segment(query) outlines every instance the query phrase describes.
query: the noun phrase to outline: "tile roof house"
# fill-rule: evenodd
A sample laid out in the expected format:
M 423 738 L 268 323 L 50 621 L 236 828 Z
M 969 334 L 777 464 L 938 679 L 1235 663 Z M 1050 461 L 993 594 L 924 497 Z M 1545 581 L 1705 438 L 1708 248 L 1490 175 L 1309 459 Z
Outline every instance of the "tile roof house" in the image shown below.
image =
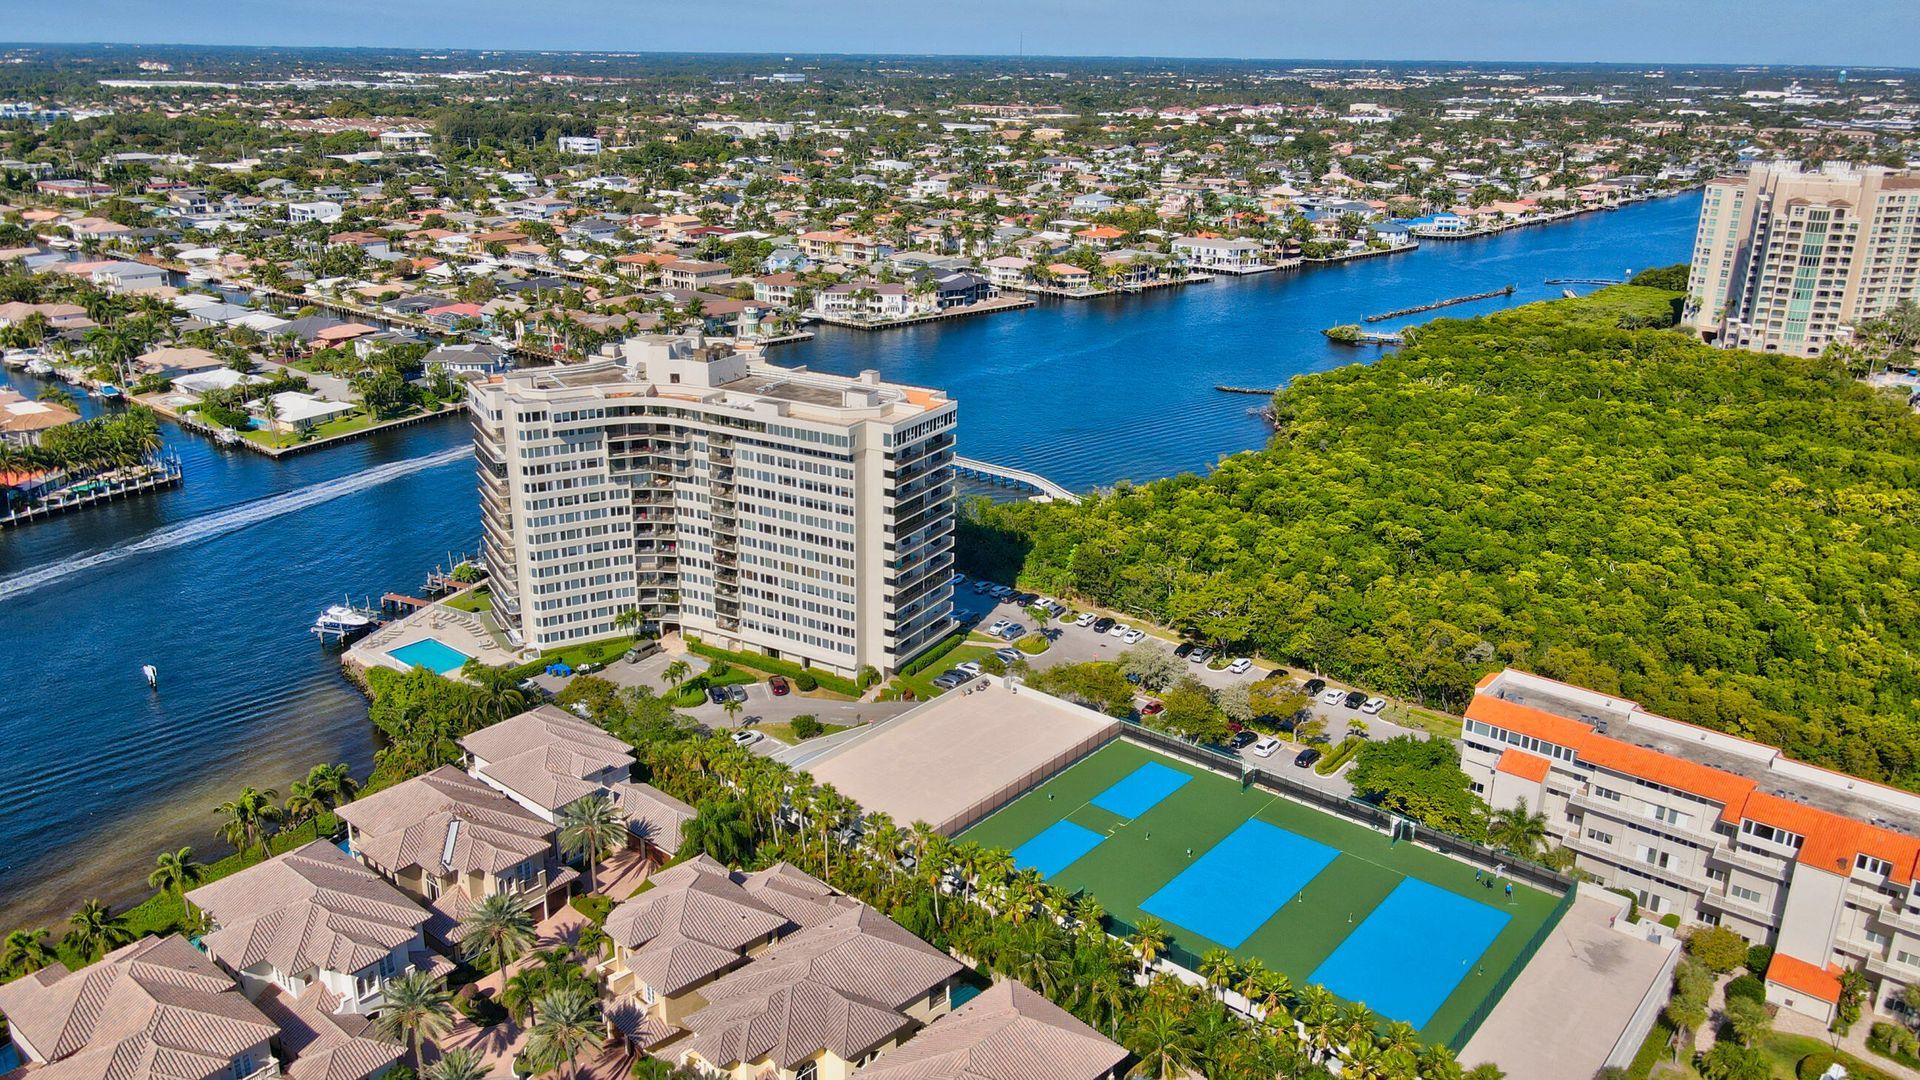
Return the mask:
M 562 864 L 555 853 L 555 826 L 453 766 L 446 766 L 354 801 L 337 812 L 348 825 L 350 853 L 429 909 L 428 935 L 448 945 L 458 944 L 463 932 L 460 922 L 475 900 L 506 891 L 520 896 L 538 921 L 563 907 L 578 872 Z
M 280 1033 L 273 1021 L 243 995 L 231 977 L 179 935 L 162 938 L 147 937 L 112 952 L 97 963 L 73 973 L 58 963 L 0 987 L 0 1012 L 6 1015 L 12 1040 L 36 1078 L 51 1080 L 128 1080 L 161 1076 L 174 1080 L 242 1080 L 279 1074 L 268 1043 Z
M 796 932 L 698 992 L 708 1003 L 681 1020 L 689 1034 L 658 1051 L 681 1063 L 730 1073 L 793 1080 L 801 1076 L 837 1077 L 870 1062 L 949 1010 L 950 992 L 965 968 L 946 953 L 922 941 L 873 908 L 853 902 L 818 925 Z
M 939 1018 L 900 1047 L 855 1072 L 855 1080 L 1102 1080 L 1115 1075 L 1127 1051 L 1027 986 L 1015 980 L 1002 980 L 949 1014 Z
M 186 893 L 186 903 L 209 916 L 213 928 L 201 938 L 205 952 L 233 973 L 251 998 L 274 986 L 295 999 L 317 986 L 335 998 L 335 1012 L 364 1013 L 379 1009 L 387 983 L 410 970 L 451 971 L 452 963 L 428 951 L 422 933 L 430 915 L 397 888 L 329 842 L 322 839 Z
M 582 798 L 598 794 L 612 800 L 623 812 L 635 841 L 650 848 L 656 857 L 669 857 L 678 850 L 681 826 L 696 814 L 693 807 L 649 785 L 629 780 L 635 759 L 627 743 L 601 728 L 553 705 L 543 705 L 463 737 L 459 743 L 469 754 L 468 772 L 546 821 L 556 823 L 563 808 Z

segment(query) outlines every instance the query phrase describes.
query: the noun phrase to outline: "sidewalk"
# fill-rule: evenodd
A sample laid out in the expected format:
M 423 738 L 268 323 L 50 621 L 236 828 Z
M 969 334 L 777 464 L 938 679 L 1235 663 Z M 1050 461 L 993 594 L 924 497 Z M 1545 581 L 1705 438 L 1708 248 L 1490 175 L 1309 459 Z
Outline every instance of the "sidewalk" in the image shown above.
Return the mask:
M 1866 1044 L 1866 1036 L 1875 1020 L 1871 1015 L 1864 1015 L 1852 1027 L 1849 1034 L 1837 1040 L 1839 1048 L 1880 1070 L 1901 1080 L 1920 1080 L 1920 1071 L 1904 1065 L 1870 1051 Z M 1823 1022 L 1782 1007 L 1777 1013 L 1774 1024 L 1774 1030 L 1816 1038 L 1824 1043 L 1832 1043 L 1833 1037 Z

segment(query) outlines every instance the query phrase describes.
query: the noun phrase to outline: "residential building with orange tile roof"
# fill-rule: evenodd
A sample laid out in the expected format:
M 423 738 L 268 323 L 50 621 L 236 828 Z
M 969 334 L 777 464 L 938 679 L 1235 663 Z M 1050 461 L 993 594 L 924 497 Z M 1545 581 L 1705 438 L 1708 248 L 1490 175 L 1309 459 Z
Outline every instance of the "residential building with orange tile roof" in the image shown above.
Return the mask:
M 1726 927 L 1778 951 L 1767 980 L 1769 999 L 1815 1017 L 1830 1017 L 1837 971 L 1858 969 L 1869 979 L 1871 1011 L 1890 1012 L 1909 986 L 1920 982 L 1920 899 L 1913 890 L 1920 863 L 1920 796 L 1797 762 L 1771 747 L 1650 713 L 1629 700 L 1510 669 L 1483 678 L 1467 710 L 1462 740 L 1462 765 L 1477 792 L 1498 809 L 1522 802 L 1546 816 L 1551 835 L 1575 854 L 1577 866 L 1604 885 L 1633 893 L 1644 911 Z

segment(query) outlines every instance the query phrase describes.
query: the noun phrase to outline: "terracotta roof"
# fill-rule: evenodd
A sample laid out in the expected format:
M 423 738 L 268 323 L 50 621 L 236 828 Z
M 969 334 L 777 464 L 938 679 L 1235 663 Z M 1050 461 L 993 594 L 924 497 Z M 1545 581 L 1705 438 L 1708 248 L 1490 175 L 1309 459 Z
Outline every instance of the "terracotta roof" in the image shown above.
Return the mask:
M 611 770 L 623 776 L 635 761 L 629 745 L 592 724 L 552 705 L 543 705 L 461 738 L 460 745 L 476 758 L 475 773 L 548 810 L 556 810 L 602 790 L 602 784 L 584 779 Z
M 645 783 L 626 783 L 614 786 L 614 797 L 626 815 L 629 830 L 637 837 L 671 856 L 679 850 L 682 827 L 697 814 L 694 807 Z
M 278 1032 L 272 1021 L 242 995 L 232 978 L 178 935 L 163 938 L 148 937 L 109 953 L 101 962 L 72 973 L 59 964 L 0 987 L 0 1006 L 17 1036 L 46 1057 L 33 1074 L 51 1080 L 143 1080 L 148 1077 L 188 1080 L 232 1077 L 234 1057 L 258 1049 L 264 1066 L 267 1041 Z
M 1545 781 L 1551 766 L 1549 759 L 1514 748 L 1508 748 L 1503 752 L 1496 765 L 1496 770 L 1535 782 Z
M 315 983 L 296 998 L 272 986 L 256 1002 L 263 1013 L 279 1024 L 282 1047 L 293 1059 L 285 1073 L 292 1080 L 361 1080 L 398 1062 L 405 1052 L 402 1044 L 379 1037 L 371 1016 L 337 1013 L 339 1002 L 324 986 Z
M 188 901 L 211 916 L 217 928 L 202 938 L 209 955 L 235 970 L 247 970 L 265 962 L 287 976 L 309 978 L 316 970 L 351 974 L 365 969 L 416 938 L 429 915 L 396 888 L 327 841 L 317 841 L 185 894 Z
M 853 1074 L 859 1080 L 1093 1080 L 1110 1075 L 1127 1056 L 1127 1051 L 1017 980 L 1002 980 L 953 1012 L 938 1019 L 898 1048 Z
M 1840 968 L 1831 965 L 1824 969 L 1784 953 L 1777 953 L 1773 957 L 1766 974 L 1766 981 L 1778 984 L 1789 989 L 1808 994 L 1828 1003 L 1837 1003 L 1840 996 Z
M 616 907 L 605 921 L 605 932 L 628 951 L 626 967 L 655 991 L 673 996 L 740 963 L 747 948 L 793 926 L 786 916 L 750 896 L 724 866 L 703 855 L 661 871 L 652 878 L 653 887 Z
M 437 873 L 482 871 L 494 874 L 549 851 L 555 827 L 486 785 L 449 765 L 354 801 L 337 812 L 355 829 L 355 850 L 391 873 L 415 867 L 431 868 Z

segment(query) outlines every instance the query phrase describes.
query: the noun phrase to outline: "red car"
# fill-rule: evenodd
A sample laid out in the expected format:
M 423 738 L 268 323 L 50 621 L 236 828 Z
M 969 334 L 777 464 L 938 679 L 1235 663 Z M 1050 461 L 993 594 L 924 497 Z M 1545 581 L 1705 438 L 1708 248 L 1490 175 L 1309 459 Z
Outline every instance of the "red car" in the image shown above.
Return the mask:
M 774 696 L 784 696 L 790 692 L 790 686 L 787 680 L 781 676 L 772 676 L 768 681 L 769 688 Z
M 1150 700 L 1140 708 L 1141 715 L 1149 716 L 1156 715 L 1163 711 L 1165 707 L 1162 701 L 1155 700 Z

